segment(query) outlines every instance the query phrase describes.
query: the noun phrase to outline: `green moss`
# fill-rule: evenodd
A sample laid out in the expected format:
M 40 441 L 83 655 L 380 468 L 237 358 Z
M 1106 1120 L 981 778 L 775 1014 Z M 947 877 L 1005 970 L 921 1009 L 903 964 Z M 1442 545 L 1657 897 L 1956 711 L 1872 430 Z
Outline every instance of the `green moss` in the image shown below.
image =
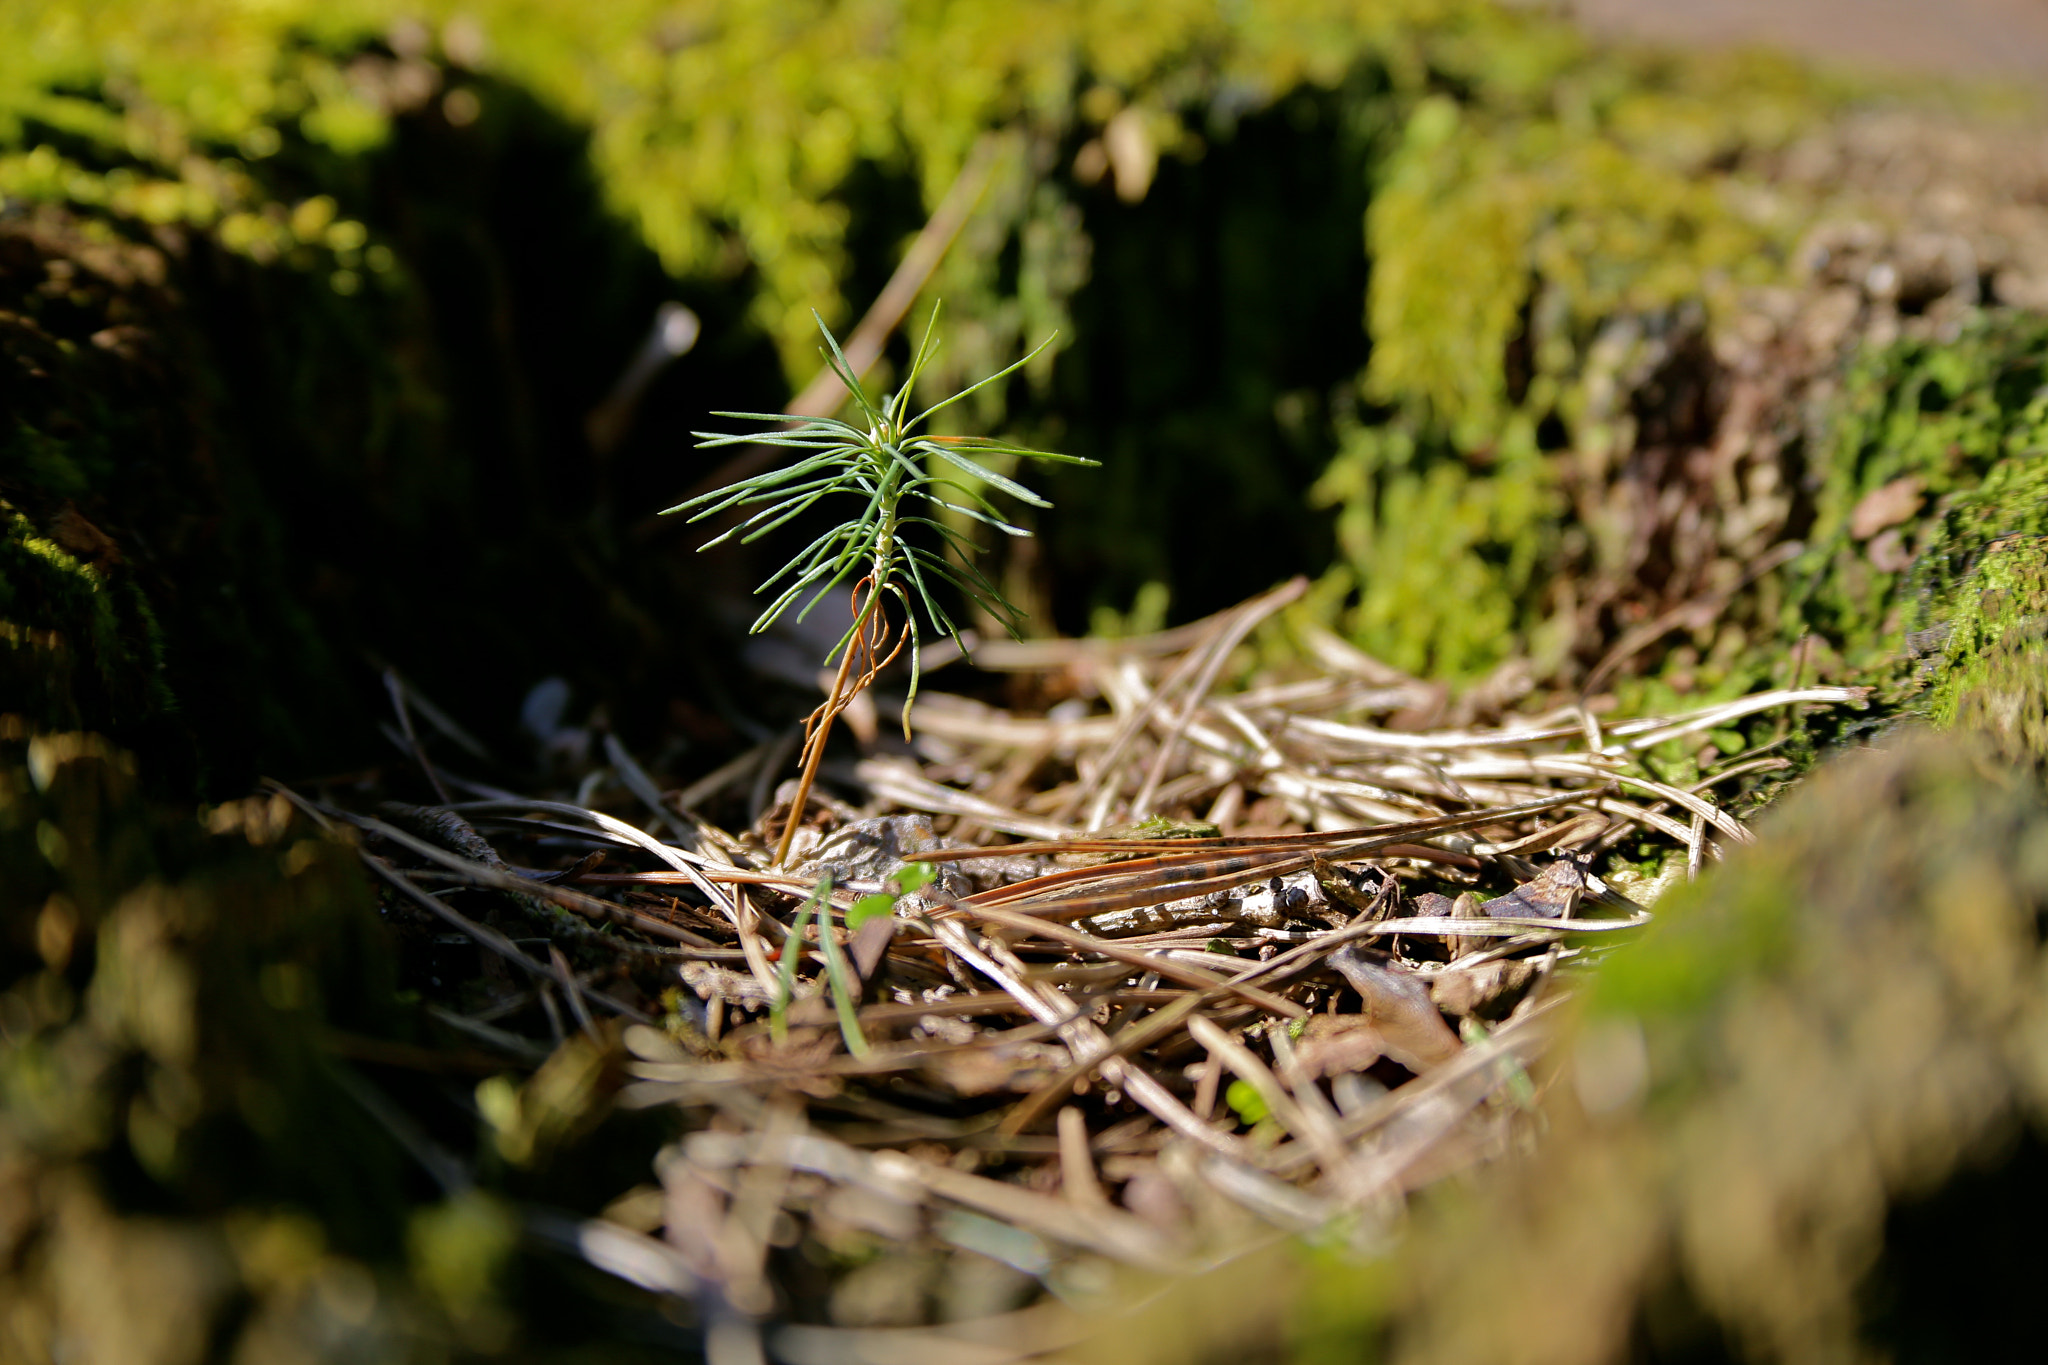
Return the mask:
M 36 533 L 19 513 L 0 501 L 6 534 L 0 536 L 0 684 L 16 713 L 41 727 L 75 726 L 114 715 L 133 717 L 165 706 L 169 700 L 162 678 L 162 637 L 149 606 L 130 581 L 109 582 L 107 574 Z
M 1350 429 L 1313 496 L 1336 510 L 1342 569 L 1358 596 L 1344 623 L 1359 644 L 1412 670 L 1468 679 L 1519 653 L 1546 674 L 1565 661 L 1579 604 L 1573 579 L 1619 573 L 1633 526 L 1598 511 L 1601 488 L 1632 452 L 1640 418 L 1634 404 L 1666 336 L 1712 326 L 1748 287 L 1783 280 L 1804 216 L 1797 206 L 1756 195 L 1744 167 L 1819 120 L 1839 97 L 1787 66 L 1660 63 L 1599 52 L 1552 28 L 1503 24 L 1442 44 L 1430 92 L 1412 104 L 1383 166 L 1365 223 L 1372 276 L 1367 316 L 1373 349 L 1361 383 L 1369 414 Z
M 1749 859 L 1754 874 L 1731 887 L 1724 878 L 1697 890 L 1690 888 L 1659 901 L 1659 912 L 1672 920 L 1671 927 L 1618 955 L 1593 980 L 1593 1009 L 1636 1017 L 1697 1018 L 1716 1006 L 1728 991 L 1778 969 L 1796 944 L 1784 888 L 1811 856 L 1811 850 L 1776 842 Z M 1711 913 L 1698 908 L 1709 895 L 1714 903 Z
M 1563 499 L 1541 458 L 1528 452 L 1476 469 L 1440 442 L 1419 441 L 1410 429 L 1355 426 L 1311 495 L 1318 505 L 1336 508 L 1341 581 L 1357 594 L 1345 617 L 1349 633 L 1369 651 L 1416 675 L 1460 679 L 1484 673 L 1526 640 L 1542 606 L 1542 594 L 1558 545 Z
M 301 289 L 289 310 L 337 356 L 377 367 L 351 402 L 371 416 L 323 455 L 319 502 L 364 467 L 386 482 L 380 508 L 434 508 L 393 539 L 469 526 L 490 497 L 417 452 L 455 439 L 484 450 L 532 439 L 477 413 L 503 396 L 481 357 L 505 338 L 444 333 L 489 293 L 463 240 L 473 184 L 448 170 L 415 180 L 428 146 L 460 144 L 488 181 L 489 211 L 538 234 L 568 200 L 500 154 L 541 119 L 589 130 L 571 151 L 586 192 L 631 234 L 564 233 L 533 275 L 648 251 L 638 302 L 683 280 L 725 307 L 708 338 L 759 329 L 791 383 L 815 370 L 811 309 L 844 325 L 871 299 L 978 139 L 993 132 L 990 185 L 932 286 L 952 300 L 945 365 L 964 372 L 1059 327 L 1065 335 L 1023 380 L 958 416 L 1106 460 L 1094 486 L 1050 489 L 1063 510 L 1014 580 L 1055 584 L 1043 622 L 1073 631 L 1164 583 L 1177 619 L 1214 609 L 1266 578 L 1327 570 L 1321 610 L 1359 644 L 1420 673 L 1470 680 L 1515 655 L 1562 679 L 1583 674 L 1661 589 L 1611 601 L 1637 574 L 1638 516 L 1615 491 L 1643 442 L 1707 442 L 1711 415 L 1652 431 L 1718 374 L 1707 343 L 1750 288 L 1793 281 L 1793 249 L 1820 206 L 1816 191 L 1771 180 L 1775 155 L 1846 107 L 1844 89 L 1767 59 L 1669 59 L 1597 48 L 1554 19 L 1471 0 L 1313 0 L 1246 11 L 1201 0 L 1152 0 L 1135 23 L 1065 0 L 1026 12 L 917 4 L 705 3 L 681 19 L 650 3 L 608 7 L 601 20 L 568 3 L 409 8 L 369 1 L 342 6 L 102 5 L 11 22 L 23 58 L 0 93 L 0 192 L 23 204 L 56 205 L 119 238 L 174 227 Z M 1754 586 L 1717 625 L 1649 647 L 1619 671 L 1629 708 L 1751 687 L 1805 634 L 1826 642 L 1844 678 L 1885 666 L 1909 591 L 1845 531 L 1857 502 L 1889 479 L 1921 477 L 1930 501 L 1975 487 L 2027 416 L 2010 375 L 2017 324 L 1991 320 L 1951 343 L 1909 342 L 1859 359 L 1833 417 L 1810 437 L 1793 522 L 1813 524 L 1802 561 Z M 107 469 L 44 424 L 14 443 L 19 478 L 55 499 L 100 486 Z M 656 507 L 701 473 L 649 457 L 606 493 Z M 278 389 L 323 416 L 340 406 L 333 379 L 304 364 Z M 594 577 L 630 577 L 637 565 L 600 536 L 579 538 Z
M 1937 723 L 1990 736 L 2001 754 L 2014 763 L 2048 764 L 2048 539 L 2038 535 L 2008 535 L 1989 544 L 1974 572 L 1954 594 L 1953 607 L 1944 624 L 1948 632 L 1925 705 Z M 2039 509 L 2048 484 L 2037 467 L 2033 507 Z
M 362 281 L 383 241 L 360 194 L 361 167 L 452 108 L 486 128 L 516 89 L 589 128 L 597 187 L 676 277 L 748 281 L 745 318 L 774 340 L 791 383 L 816 370 L 811 311 L 850 324 L 983 133 L 1000 129 L 991 186 L 933 287 L 953 302 L 946 364 L 967 372 L 1060 328 L 1064 339 L 1009 395 L 991 392 L 976 422 L 997 421 L 1006 399 L 1054 445 L 1108 458 L 1107 485 L 1077 493 L 1070 531 L 1046 542 L 1070 588 L 1054 605 L 1066 629 L 1162 580 L 1182 617 L 1213 609 L 1252 580 L 1327 567 L 1329 538 L 1300 511 L 1310 484 L 1342 524 L 1344 579 L 1362 594 L 1348 626 L 1364 645 L 1461 676 L 1481 671 L 1567 607 L 1533 569 L 1566 549 L 1559 450 L 1619 460 L 1630 438 L 1604 330 L 1616 317 L 1655 318 L 1778 273 L 1798 216 L 1759 209 L 1740 168 L 1819 116 L 1834 97 L 1796 70 L 1754 61 L 1670 63 L 1600 52 L 1555 20 L 1474 0 L 1312 0 L 1246 9 L 1200 0 L 1150 0 L 1138 20 L 1074 0 L 1031 7 L 708 2 L 679 17 L 650 2 L 605 10 L 561 3 L 408 7 L 372 1 L 345 5 L 99 5 L 13 21 L 25 60 L 0 96 L 14 149 L 0 148 L 0 193 L 210 231 L 231 250 Z M 1478 621 L 1411 590 L 1424 566 L 1486 601 Z M 1218 536 L 1235 541 L 1235 576 L 1219 571 Z M 1398 427 L 1378 442 L 1344 432 Z
M 710 3 L 681 18 L 650 2 L 608 7 L 598 23 L 587 8 L 564 3 L 444 6 L 420 6 L 376 3 L 182 6 L 173 14 L 132 2 L 78 7 L 56 17 L 12 11 L 9 47 L 27 57 L 0 105 L 13 128 L 123 149 L 148 185 L 89 190 L 73 168 L 28 146 L 0 175 L 12 192 L 144 198 L 203 227 L 236 207 L 235 166 L 275 155 L 280 137 L 355 156 L 388 139 L 394 111 L 434 95 L 417 84 L 436 50 L 515 80 L 599 131 L 594 152 L 609 194 L 678 276 L 719 269 L 736 241 L 763 276 L 756 320 L 780 339 L 792 374 L 806 379 L 814 366 L 809 309 L 841 324 L 849 213 L 835 196 L 861 162 L 905 162 L 928 201 L 937 199 L 982 129 L 1011 122 L 1067 124 L 1080 73 L 1102 79 L 1108 98 L 1097 123 L 1132 96 L 1150 113 L 1155 143 L 1171 148 L 1179 137 L 1176 109 L 1227 84 L 1265 98 L 1300 83 L 1331 85 L 1366 53 L 1412 46 L 1417 21 L 1470 10 L 1469 3 L 1412 0 L 1400 5 L 1308 4 L 1274 13 L 1239 13 L 1199 0 L 1158 0 L 1136 24 L 1081 3 L 947 10 L 932 6 Z M 375 70 L 345 63 L 372 42 L 417 70 Z M 201 153 L 200 167 L 168 175 L 188 152 Z
M 2048 446 L 2048 324 L 2027 315 L 1988 312 L 1975 315 L 1952 341 L 1909 340 L 1858 355 L 1825 418 L 1811 476 L 1819 485 L 1806 551 L 1790 570 L 1798 585 L 1788 597 L 1783 630 L 1788 639 L 1810 631 L 1829 641 L 1849 677 L 1898 678 L 1906 632 L 1938 629 L 1977 558 L 1995 536 L 2048 531 L 2048 468 L 2041 455 Z M 1889 495 L 1897 502 L 1892 515 L 1855 525 L 1859 507 L 1868 513 Z
M 1649 316 L 1698 299 L 1724 306 L 1741 285 L 1774 282 L 1785 268 L 1798 217 L 1758 211 L 1740 197 L 1741 177 L 1709 169 L 1769 151 L 1814 120 L 1828 105 L 1820 87 L 1786 67 L 1639 64 L 1579 45 L 1555 30 L 1503 28 L 1447 60 L 1441 79 L 1461 94 L 1430 93 L 1408 114 L 1400 143 L 1386 164 L 1366 228 L 1375 272 L 1368 317 L 1376 345 L 1366 378 L 1369 397 L 1434 418 L 1464 451 L 1530 444 L 1534 426 L 1553 414 L 1567 419 L 1580 446 L 1600 444 L 1598 426 L 1614 418 L 1582 387 L 1596 330 L 1619 315 Z M 1510 375 L 1515 344 L 1527 346 L 1530 375 Z

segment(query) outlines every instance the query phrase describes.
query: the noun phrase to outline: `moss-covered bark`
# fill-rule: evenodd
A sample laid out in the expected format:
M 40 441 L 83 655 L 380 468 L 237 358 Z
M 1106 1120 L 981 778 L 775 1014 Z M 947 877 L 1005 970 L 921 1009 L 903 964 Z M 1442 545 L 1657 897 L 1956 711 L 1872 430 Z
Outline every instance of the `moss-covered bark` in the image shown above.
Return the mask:
M 1294 571 L 1326 574 L 1310 609 L 1404 668 L 1469 681 L 1508 661 L 1539 681 L 1621 691 L 1624 707 L 1759 684 L 1806 634 L 1803 664 L 1867 676 L 1889 616 L 1856 563 L 1902 564 L 1909 526 L 1841 541 L 1866 465 L 1853 433 L 1922 367 L 1937 387 L 1998 358 L 2048 259 L 2033 154 L 2008 134 L 1938 113 L 1860 112 L 1853 92 L 1782 63 L 1681 60 L 1600 50 L 1552 20 L 1471 0 L 1313 1 L 1256 20 L 1209 4 L 1160 1 L 1136 27 L 1059 5 L 1032 19 L 886 6 L 867 18 L 793 5 L 715 6 L 682 37 L 631 5 L 593 26 L 577 6 L 484 7 L 426 24 L 371 3 L 343 14 L 102 6 L 42 33 L 0 104 L 0 193 L 92 218 L 131 242 L 170 228 L 191 250 L 165 252 L 218 401 L 197 416 L 212 448 L 246 458 L 298 567 L 318 557 L 323 635 L 359 641 L 422 594 L 379 597 L 350 548 L 377 534 L 387 573 L 458 603 L 484 600 L 537 552 L 587 579 L 578 607 L 612 617 L 632 659 L 657 635 L 658 556 L 607 528 L 670 501 L 705 471 L 645 447 L 593 469 L 577 430 L 672 271 L 711 324 L 672 407 L 774 406 L 777 382 L 746 352 L 749 322 L 777 344 L 790 381 L 811 373 L 810 307 L 843 325 L 867 302 L 977 136 L 995 136 L 991 186 L 930 290 L 952 300 L 940 385 L 1060 326 L 1067 335 L 1027 377 L 961 419 L 1042 428 L 1043 443 L 1108 460 L 1090 486 L 1058 485 L 1040 560 L 1011 570 L 1066 630 L 1147 596 L 1186 618 Z M 224 309 L 185 276 L 194 252 L 263 282 L 270 304 Z M 271 332 L 293 362 L 250 367 L 231 344 Z M 1926 484 L 1929 498 L 1984 476 L 1974 455 Z M 1831 393 L 1847 359 L 1873 376 Z M 475 641 L 523 665 L 517 640 Z
M 1856 755 L 1819 775 L 1766 827 L 1764 843 L 1666 910 L 1666 926 L 1598 974 L 1576 1048 L 1556 1090 L 1558 1133 L 1541 1172 L 1492 1207 L 1477 1257 L 1507 1289 L 1485 1323 L 1455 1308 L 1455 1281 L 1478 1262 L 1426 1257 L 1421 1306 L 1398 1354 L 1414 1360 L 1499 1356 L 1514 1333 L 1520 1360 L 1597 1360 L 1646 1347 L 1659 1355 L 1716 1343 L 1781 1360 L 1853 1359 L 1906 1346 L 1905 1336 L 1990 1346 L 2014 1320 L 1997 1309 L 1959 1319 L 1914 1286 L 1888 1283 L 1876 1260 L 1919 1261 L 1928 1252 L 1903 1233 L 1885 1245 L 1887 1208 L 1917 1202 L 1979 1161 L 1994 1160 L 2048 1109 L 2042 910 L 2048 898 L 2039 789 L 1987 779 L 1984 756 L 1966 743 L 1917 741 L 1885 754 Z M 1627 1043 L 1648 1060 L 1635 1089 L 1607 1085 L 1629 1062 Z M 1536 1256 L 1536 1239 L 1584 1248 L 1585 1256 Z M 1992 1244 L 1972 1249 L 1989 1264 L 2024 1250 Z M 1476 1233 L 1469 1206 L 1438 1225 Z
M 1629 455 L 1636 391 L 1653 382 L 1666 342 L 1698 344 L 1703 301 L 1719 317 L 1741 289 L 1786 277 L 1810 196 L 1758 193 L 1769 160 L 1838 104 L 1840 93 L 1788 66 L 1663 61 L 1597 50 L 1551 19 L 1474 0 L 1313 0 L 1255 14 L 1199 0 L 1154 0 L 1138 23 L 1065 2 L 1022 15 L 924 6 L 711 5 L 679 28 L 655 4 L 620 6 L 597 24 L 577 5 L 483 5 L 425 24 L 379 2 L 348 9 L 94 6 L 22 42 L 32 59 L 0 102 L 0 191 L 29 202 L 84 204 L 132 223 L 178 223 L 259 257 L 319 256 L 321 276 L 367 289 L 405 249 L 403 219 L 441 213 L 524 100 L 588 124 L 593 185 L 679 278 L 746 282 L 739 313 L 776 342 L 791 383 L 814 370 L 811 308 L 839 327 L 858 314 L 979 137 L 995 136 L 993 183 L 931 289 L 952 303 L 934 392 L 1059 328 L 1065 339 L 973 417 L 1049 427 L 1047 442 L 1110 460 L 1106 480 L 1054 490 L 1079 515 L 1050 523 L 1052 605 L 1068 630 L 1158 582 L 1180 618 L 1225 606 L 1253 582 L 1328 568 L 1329 522 L 1300 505 L 1319 475 L 1344 570 L 1326 595 L 1365 646 L 1432 674 L 1473 676 L 1518 651 L 1561 610 L 1547 566 L 1571 549 L 1562 451 L 1578 444 L 1617 464 Z M 405 207 L 369 203 L 379 167 L 430 127 L 468 146 Z M 1445 614 L 1424 584 L 1452 580 L 1477 614 Z M 505 186 L 539 210 L 551 185 Z M 773 384 L 724 400 L 770 406 Z M 679 472 L 647 504 L 696 476 Z
M 378 669 L 393 665 L 430 697 L 457 698 L 464 721 L 494 740 L 509 735 L 523 691 L 552 672 L 572 680 L 585 706 L 607 701 L 622 724 L 644 730 L 674 695 L 698 690 L 689 566 L 626 540 L 664 491 L 648 487 L 668 452 L 640 443 L 594 461 L 581 432 L 667 287 L 649 255 L 600 206 L 582 135 L 514 91 L 495 91 L 491 116 L 457 127 L 437 115 L 403 121 L 380 154 L 338 169 L 284 147 L 242 219 L 155 226 L 90 202 L 17 207 L 0 225 L 0 709 L 36 729 L 90 728 L 142 753 L 145 780 L 165 790 L 235 795 L 259 771 L 302 773 L 359 764 L 377 750 Z M 762 346 L 730 328 L 660 400 L 709 407 L 712 390 L 761 369 Z M 329 193 L 289 203 L 278 192 L 314 176 L 352 201 L 348 217 Z M 692 294 L 712 324 L 729 323 L 740 290 Z M 552 646 L 565 630 L 612 656 Z
M 282 796 L 258 796 L 194 812 L 145 800 L 133 758 L 92 734 L 23 734 L 12 721 L 0 730 L 0 1121 L 0 1359 L 118 1365 L 202 1365 L 206 1362 L 556 1360 L 669 1358 L 691 1333 L 657 1315 L 652 1299 L 620 1284 L 581 1279 L 522 1220 L 535 1211 L 573 1228 L 558 1210 L 581 1208 L 644 1171 L 656 1144 L 647 1134 L 584 1142 L 605 1109 L 615 1043 L 571 1042 L 522 1089 L 506 1075 L 489 1082 L 510 1104 L 526 1147 L 501 1158 L 470 1092 L 497 1064 L 436 1037 L 394 989 L 394 946 L 354 847 L 314 827 Z
M 225 766 L 243 782 L 254 752 L 298 760 L 300 732 L 332 725 L 341 711 L 333 651 L 287 586 L 292 574 L 238 445 L 251 434 L 223 416 L 222 378 L 165 249 L 100 233 L 78 218 L 47 211 L 29 223 L 0 225 L 0 308 L 9 362 L 0 378 L 7 416 L 0 437 L 0 490 L 4 490 L 6 531 L 0 542 L 0 611 L 7 623 L 0 686 L 17 721 L 42 731 L 89 727 L 149 753 L 156 781 L 189 786 L 204 765 Z
M 366 1264 L 396 1263 L 411 1185 L 401 1152 L 341 1084 L 324 1030 L 387 1033 L 394 1021 L 388 950 L 352 852 L 311 830 L 280 798 L 218 806 L 205 824 L 143 803 L 132 760 L 92 735 L 44 734 L 24 742 L 18 728 L 0 741 L 0 1072 L 1 1301 L 0 1350 L 10 1359 L 177 1362 L 230 1358 L 224 1344 L 279 1331 L 294 1313 L 306 1320 L 286 1338 L 317 1330 L 321 1287 L 373 1286 Z

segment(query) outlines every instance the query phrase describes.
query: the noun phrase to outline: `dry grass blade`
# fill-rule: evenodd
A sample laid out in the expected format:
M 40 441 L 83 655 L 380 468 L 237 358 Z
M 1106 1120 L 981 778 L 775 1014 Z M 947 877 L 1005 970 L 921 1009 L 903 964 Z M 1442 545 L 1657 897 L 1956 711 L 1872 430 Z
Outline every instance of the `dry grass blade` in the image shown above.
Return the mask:
M 1184 735 L 1206 701 L 1228 656 L 1262 620 L 1302 597 L 1309 590 L 1306 578 L 1296 578 L 1242 606 L 1231 616 L 1203 652 L 1200 665 L 1189 687 L 1188 701 L 1166 729 L 1144 779 L 1131 803 L 1132 816 L 1141 819 L 1151 812 L 1153 800 Z
M 1305 1110 L 1271 1070 L 1235 1038 L 1205 1018 L 1197 1016 L 1189 1020 L 1189 1032 L 1226 1067 L 1252 1086 L 1286 1131 L 1301 1135 L 1317 1152 L 1326 1170 L 1337 1173 L 1348 1163 L 1348 1156 L 1334 1128 Z
M 1190 986 L 1232 993 L 1271 1013 L 1290 1018 L 1306 1017 L 1302 1006 L 1253 987 L 1233 983 L 1165 956 L 1132 949 L 1024 914 L 987 907 L 976 907 L 972 912 L 975 918 L 1046 937 L 1093 955 L 1121 961 Z

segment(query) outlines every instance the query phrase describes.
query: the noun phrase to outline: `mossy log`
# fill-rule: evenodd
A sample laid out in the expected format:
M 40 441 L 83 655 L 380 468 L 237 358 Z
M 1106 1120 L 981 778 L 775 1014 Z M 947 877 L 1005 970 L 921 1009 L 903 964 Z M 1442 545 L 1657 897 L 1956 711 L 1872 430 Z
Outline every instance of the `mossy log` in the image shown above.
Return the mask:
M 568 1274 L 544 1244 L 577 1221 L 563 1213 L 647 1169 L 654 1141 L 580 1142 L 605 1115 L 618 1048 L 615 1033 L 560 1048 L 522 1091 L 501 1061 L 434 1034 L 418 1003 L 395 992 L 393 939 L 352 844 L 312 824 L 283 795 L 254 797 L 193 812 L 146 799 L 131 757 L 94 735 L 0 733 L 0 1115 L 0 1360 L 98 1365 L 201 1365 L 205 1362 L 565 1360 L 597 1346 L 612 1360 L 664 1359 L 693 1338 L 632 1287 Z M 524 1147 L 510 1159 L 497 1155 L 467 1093 L 482 1076 L 505 1096 Z
M 641 732 L 661 722 L 672 699 L 702 695 L 702 595 L 672 555 L 629 552 L 628 532 L 658 497 L 645 489 L 647 464 L 668 454 L 641 444 L 594 461 L 581 428 L 632 352 L 666 285 L 652 259 L 604 209 L 588 176 L 586 135 L 509 90 L 493 95 L 491 118 L 457 129 L 440 120 L 409 123 L 378 157 L 347 168 L 356 197 L 391 214 L 375 242 L 325 194 L 258 218 L 278 240 L 243 241 L 235 222 L 152 224 L 88 203 L 7 202 L 0 227 L 0 711 L 39 731 L 93 730 L 136 752 L 151 789 L 190 796 L 240 796 L 258 773 L 308 774 L 374 762 L 389 704 L 378 674 L 393 667 L 426 696 L 450 698 L 488 743 L 510 737 L 524 691 L 552 673 Z M 730 334 L 707 351 L 685 389 L 708 406 L 708 390 L 761 368 L 760 343 Z M 692 299 L 715 324 L 731 311 L 714 291 Z M 515 190 L 551 205 L 536 216 Z

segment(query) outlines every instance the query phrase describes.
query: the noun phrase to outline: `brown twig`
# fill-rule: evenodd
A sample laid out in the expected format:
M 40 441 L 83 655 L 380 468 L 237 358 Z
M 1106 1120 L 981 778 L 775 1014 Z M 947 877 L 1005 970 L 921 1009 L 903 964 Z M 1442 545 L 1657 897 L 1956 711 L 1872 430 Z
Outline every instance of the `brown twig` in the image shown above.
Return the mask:
M 806 719 L 804 763 L 772 864 L 776 867 L 785 866 L 796 830 L 801 823 L 834 720 L 901 652 L 911 637 L 911 624 L 907 618 L 897 637 L 897 643 L 885 657 L 877 658 L 877 626 L 881 641 L 888 638 L 886 615 L 879 604 L 888 584 L 877 584 L 871 574 L 858 582 L 852 590 L 854 619 L 828 699 Z M 857 653 L 867 660 L 862 673 L 849 684 L 850 671 Z

